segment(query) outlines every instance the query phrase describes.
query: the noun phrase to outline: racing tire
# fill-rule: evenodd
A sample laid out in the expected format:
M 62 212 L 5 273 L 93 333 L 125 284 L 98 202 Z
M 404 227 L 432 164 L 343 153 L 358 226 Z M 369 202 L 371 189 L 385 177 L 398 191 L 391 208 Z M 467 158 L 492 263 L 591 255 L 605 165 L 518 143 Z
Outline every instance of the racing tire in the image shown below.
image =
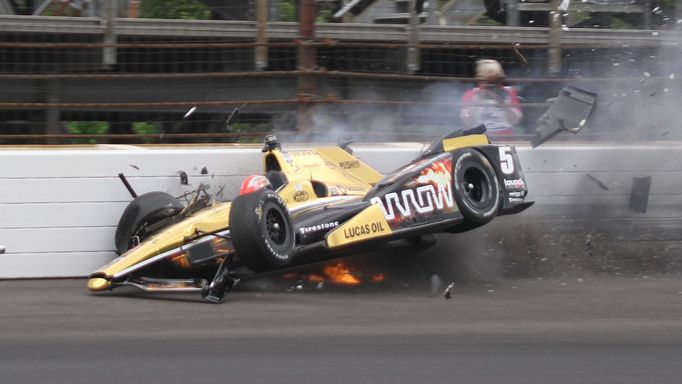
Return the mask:
M 240 260 L 249 268 L 257 272 L 285 267 L 290 264 L 293 258 L 294 242 L 294 230 L 288 211 L 284 202 L 278 194 L 270 189 L 264 188 L 249 194 L 241 195 L 233 200 L 230 210 L 230 234 L 234 248 Z
M 131 239 L 136 236 L 140 242 L 153 233 L 145 229 L 151 225 L 158 223 L 175 215 L 184 209 L 184 205 L 175 197 L 165 192 L 156 191 L 143 194 L 137 197 L 128 204 L 120 218 L 115 233 L 115 241 L 116 249 L 119 254 L 123 254 L 131 248 Z
M 485 156 L 475 149 L 465 149 L 454 154 L 453 180 L 454 188 L 454 197 L 460 211 L 464 218 L 464 222 L 451 228 L 455 232 L 469 230 L 489 222 L 497 215 L 500 205 L 500 185 L 496 173 L 491 164 Z

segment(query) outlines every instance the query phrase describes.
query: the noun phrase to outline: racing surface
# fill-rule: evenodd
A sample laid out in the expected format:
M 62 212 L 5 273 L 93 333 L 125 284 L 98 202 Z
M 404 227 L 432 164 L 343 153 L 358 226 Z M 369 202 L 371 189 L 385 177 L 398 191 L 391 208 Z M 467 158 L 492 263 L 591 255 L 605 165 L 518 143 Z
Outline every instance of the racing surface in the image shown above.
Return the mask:
M 190 383 L 203 382 L 256 383 L 419 383 L 424 382 L 503 383 L 679 383 L 682 369 L 682 278 L 678 275 L 656 276 L 634 276 L 508 279 L 457 284 L 449 301 L 439 293 L 432 295 L 430 282 L 385 284 L 376 286 L 306 288 L 287 291 L 281 284 L 230 293 L 222 305 L 203 304 L 196 294 L 151 295 L 128 289 L 97 295 L 87 293 L 84 280 L 0 281 L 0 383 L 68 382 L 73 383 Z

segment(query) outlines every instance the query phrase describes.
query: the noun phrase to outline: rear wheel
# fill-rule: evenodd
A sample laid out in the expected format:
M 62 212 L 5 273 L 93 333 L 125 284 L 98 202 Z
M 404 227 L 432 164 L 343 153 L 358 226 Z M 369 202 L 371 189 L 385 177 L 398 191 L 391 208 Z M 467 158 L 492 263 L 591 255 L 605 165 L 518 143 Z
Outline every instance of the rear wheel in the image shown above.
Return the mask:
M 455 163 L 453 171 L 454 186 L 455 192 L 454 196 L 458 206 L 464 218 L 464 223 L 451 228 L 454 232 L 468 230 L 487 223 L 496 216 L 500 205 L 500 185 L 495 172 L 489 161 L 479 152 L 473 149 L 466 149 L 455 154 Z
M 294 241 L 294 235 L 293 226 L 286 207 L 279 195 L 270 189 L 261 189 L 252 193 L 238 196 L 231 204 L 230 215 L 230 233 L 235 250 L 246 266 L 254 270 L 259 271 L 284 267 L 291 263 L 293 255 Z

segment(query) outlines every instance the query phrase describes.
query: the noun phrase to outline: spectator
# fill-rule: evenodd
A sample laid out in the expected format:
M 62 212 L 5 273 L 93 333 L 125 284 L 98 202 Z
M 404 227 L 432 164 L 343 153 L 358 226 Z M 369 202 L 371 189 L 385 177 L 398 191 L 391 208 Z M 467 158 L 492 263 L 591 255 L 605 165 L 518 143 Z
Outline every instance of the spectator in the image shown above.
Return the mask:
M 479 60 L 476 64 L 476 78 L 478 86 L 464 93 L 461 103 L 460 119 L 467 129 L 483 124 L 491 134 L 514 134 L 514 127 L 522 120 L 522 113 L 516 91 L 511 87 L 504 85 L 505 77 L 502 66 L 495 60 Z

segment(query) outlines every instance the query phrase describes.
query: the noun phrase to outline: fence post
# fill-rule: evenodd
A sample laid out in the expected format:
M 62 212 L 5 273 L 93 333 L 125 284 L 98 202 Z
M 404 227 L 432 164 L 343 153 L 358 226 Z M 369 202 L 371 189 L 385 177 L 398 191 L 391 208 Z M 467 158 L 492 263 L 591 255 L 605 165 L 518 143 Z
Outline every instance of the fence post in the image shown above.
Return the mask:
M 256 17 L 257 21 L 256 42 L 258 44 L 255 49 L 255 66 L 256 70 L 265 70 L 268 66 L 268 48 L 265 44 L 267 43 L 267 34 L 268 12 L 268 0 L 257 0 L 256 5 Z
M 298 68 L 300 72 L 298 78 L 298 99 L 300 103 L 298 116 L 297 129 L 301 131 L 309 130 L 313 125 L 312 111 L 314 106 L 306 101 L 312 98 L 316 89 L 315 77 L 308 73 L 314 70 L 316 63 L 316 55 L 315 48 L 308 44 L 314 41 L 315 37 L 315 25 L 316 7 L 315 0 L 300 0 L 299 17 Z
M 61 110 L 57 107 L 49 106 L 45 112 L 45 122 L 46 126 L 45 133 L 52 135 L 61 134 L 63 133 L 61 125 Z M 59 84 L 59 80 L 48 80 L 45 82 L 46 88 L 46 99 L 49 104 L 55 104 L 61 102 L 58 96 Z M 47 144 L 57 144 L 60 142 L 55 138 L 51 138 L 46 141 Z
M 117 6 L 118 0 L 106 0 L 104 13 L 105 17 L 104 23 L 105 27 L 104 44 L 116 44 L 117 40 L 116 29 Z M 116 47 L 110 46 L 105 46 L 103 49 L 103 65 L 106 67 L 111 67 L 117 63 L 117 56 Z
M 520 26 L 520 16 L 518 8 L 518 0 L 506 0 L 506 24 L 509 26 Z
M 418 16 L 416 12 L 416 0 L 410 0 L 409 3 L 410 21 L 407 56 L 407 69 L 409 73 L 414 73 L 420 70 L 420 62 L 419 58 L 420 54 L 420 50 L 417 46 L 419 42 L 418 29 L 419 25 Z
M 549 47 L 549 56 L 548 73 L 555 75 L 561 73 L 562 59 L 561 39 L 562 23 L 562 14 L 559 8 L 560 3 L 559 0 L 553 0 L 552 5 L 552 10 L 550 13 Z

